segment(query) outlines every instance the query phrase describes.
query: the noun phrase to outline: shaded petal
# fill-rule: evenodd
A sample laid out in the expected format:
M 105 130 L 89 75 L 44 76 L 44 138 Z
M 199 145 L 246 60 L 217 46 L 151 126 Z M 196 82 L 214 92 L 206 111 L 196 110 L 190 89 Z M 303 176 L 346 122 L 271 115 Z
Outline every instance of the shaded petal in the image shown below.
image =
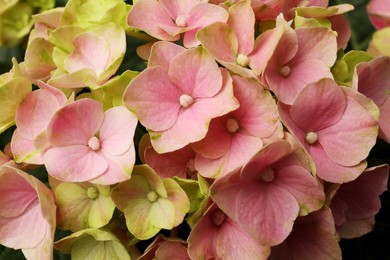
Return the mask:
M 31 207 L 35 207 L 37 203 L 37 194 L 36 192 L 29 182 L 28 182 L 22 177 L 17 174 L 3 173 L 3 171 L 0 175 L 0 189 L 2 193 L 0 197 L 0 218 L 11 218 L 18 217 L 24 213 L 29 209 L 31 211 Z
M 102 105 L 97 101 L 90 99 L 81 99 L 63 107 L 55 113 L 48 126 L 48 137 L 51 144 L 55 146 L 65 146 L 81 144 L 87 145 L 89 139 L 95 135 L 103 122 L 104 116 Z
M 379 133 L 379 137 L 384 140 L 390 143 L 390 117 L 387 115 L 390 115 L 390 98 L 387 98 L 387 99 L 383 105 L 381 106 L 380 107 L 380 112 L 379 125 L 380 129 Z
M 8 218 L 0 217 L 0 224 L 1 228 L 0 237 L 0 241 L 4 246 L 9 247 L 16 249 L 25 248 L 32 248 L 38 245 L 46 235 L 46 228 L 49 224 L 45 219 L 42 214 L 41 208 L 38 201 L 38 198 L 36 197 L 35 201 L 31 203 L 24 213 L 24 214 L 18 217 L 12 218 Z
M 101 148 L 112 155 L 120 155 L 126 152 L 130 147 L 133 143 L 133 139 L 138 120 L 135 115 L 123 106 L 117 106 L 119 107 L 114 107 L 106 111 L 104 120 L 100 129 L 99 139 L 101 143 Z
M 179 100 L 180 95 L 177 88 L 171 82 L 166 71 L 161 66 L 146 69 L 144 71 L 131 81 L 124 94 L 124 103 L 131 111 L 135 113 L 142 124 L 147 128 L 157 131 L 163 131 L 169 129 L 176 121 L 181 107 Z
M 59 180 L 69 182 L 81 182 L 90 180 L 102 174 L 107 169 L 108 165 L 105 159 L 92 150 L 88 146 L 78 145 L 63 147 L 55 147 L 48 150 L 44 155 L 45 165 L 49 174 Z
M 229 151 L 231 142 L 233 135 L 227 131 L 226 122 L 230 116 L 225 116 L 227 117 L 222 117 L 214 119 L 210 122 L 210 125 L 206 135 L 201 141 L 191 144 L 191 148 L 192 147 L 196 153 L 201 155 L 204 157 L 211 159 L 216 159 L 221 157 Z

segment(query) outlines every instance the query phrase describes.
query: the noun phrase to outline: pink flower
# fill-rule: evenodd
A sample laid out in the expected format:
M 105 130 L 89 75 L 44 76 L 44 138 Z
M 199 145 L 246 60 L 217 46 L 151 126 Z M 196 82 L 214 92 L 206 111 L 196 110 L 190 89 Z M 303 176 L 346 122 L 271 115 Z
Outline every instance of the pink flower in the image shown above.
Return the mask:
M 207 211 L 196 224 L 193 228 L 187 240 L 188 242 L 188 252 L 192 259 L 266 259 L 270 252 L 270 248 L 267 246 L 262 246 L 250 237 L 246 232 L 242 230 L 240 226 L 222 211 L 213 203 Z
M 250 1 L 240 1 L 229 8 L 229 19 L 227 23 L 221 22 L 212 24 L 199 31 L 197 37 L 205 48 L 225 67 L 233 72 L 245 77 L 255 77 L 262 72 L 262 67 L 268 48 L 266 44 L 270 45 L 273 41 L 268 42 L 264 44 L 260 39 L 264 37 L 259 37 L 255 42 L 255 16 Z
M 233 79 L 234 94 L 241 106 L 238 109 L 224 116 L 212 120 L 206 137 L 200 141 L 191 145 L 194 150 L 198 153 L 195 159 L 195 167 L 203 177 L 208 177 L 218 178 L 241 167 L 259 151 L 263 148 L 263 145 L 283 137 L 282 127 L 278 117 L 276 104 L 270 93 L 262 88 L 257 82 L 235 75 Z
M 48 139 L 52 147 L 44 155 L 44 162 L 49 174 L 56 179 L 67 182 L 78 182 L 89 181 L 98 184 L 104 184 L 108 185 L 124 181 L 130 178 L 135 159 L 135 154 L 133 142 L 133 138 L 137 121 L 135 115 L 122 106 L 118 107 L 114 107 L 104 112 L 100 103 L 91 99 L 82 99 L 63 107 L 57 111 L 48 126 Z
M 271 246 L 279 244 L 290 234 L 295 220 L 299 215 L 305 215 L 322 207 L 324 200 L 324 193 L 311 173 L 311 167 L 305 153 L 300 148 L 293 148 L 289 142 L 282 140 L 271 143 L 258 153 L 240 170 L 216 180 L 210 188 L 210 195 L 220 209 L 236 222 L 247 233 L 258 243 Z
M 124 102 L 128 108 L 136 114 L 140 121 L 149 131 L 154 149 L 159 153 L 169 152 L 180 149 L 190 143 L 201 140 L 207 133 L 209 123 L 211 119 L 228 113 L 238 107 L 238 103 L 233 96 L 232 80 L 227 71 L 219 68 L 213 58 L 201 46 L 193 49 L 183 51 L 173 57 L 164 60 L 168 68 L 160 65 L 147 68 L 131 81 L 124 94 Z
M 279 41 L 273 51 L 272 56 L 265 68 L 263 77 L 270 90 L 274 91 L 280 101 L 286 104 L 292 104 L 299 92 L 308 84 L 317 81 L 322 78 L 333 78 L 330 68 L 336 60 L 337 46 L 336 37 L 334 33 L 328 29 L 319 27 L 315 28 L 302 28 L 294 29 L 290 28 L 289 24 L 280 17 L 277 21 L 277 26 L 274 30 L 275 34 L 282 27 L 283 33 Z
M 54 196 L 50 189 L 34 177 L 22 171 L 5 164 L 0 169 L 0 244 L 15 249 L 22 249 L 24 256 L 28 259 L 53 259 L 53 242 L 56 223 L 56 207 L 54 201 Z
M 330 206 L 334 217 L 337 230 L 338 233 L 341 238 L 352 238 L 359 237 L 369 232 L 373 229 L 375 222 L 374 216 L 378 213 L 381 206 L 379 197 L 383 192 L 387 190 L 387 184 L 389 176 L 389 165 L 382 165 L 376 167 L 368 168 L 355 180 L 346 184 L 338 185 L 334 188 L 332 194 L 330 194 L 331 199 Z
M 32 92 L 27 95 L 19 106 L 16 112 L 16 123 L 17 129 L 14 131 L 11 143 L 11 147 L 12 153 L 16 162 L 19 163 L 23 162 L 33 164 L 43 164 L 43 155 L 50 146 L 47 138 L 47 134 L 46 130 L 49 123 L 55 112 L 67 102 L 66 96 L 61 91 L 46 84 L 38 80 L 39 89 Z
M 221 7 L 207 3 L 207 0 L 182 0 L 178 1 L 166 0 L 142 0 L 135 2 L 128 16 L 127 21 L 129 26 L 142 30 L 154 37 L 155 37 L 161 40 L 171 41 L 175 41 L 179 39 L 181 33 L 184 33 L 183 42 L 187 48 L 198 46 L 199 44 L 195 37 L 196 33 L 202 28 L 210 24 L 218 21 L 222 22 L 226 22 L 228 18 L 228 13 Z
M 378 116 L 378 109 L 372 101 L 360 94 L 348 88 L 338 86 L 332 79 L 323 79 L 317 82 L 307 85 L 298 96 L 291 106 L 279 103 L 279 115 L 292 134 L 294 134 L 312 157 L 316 167 L 316 172 L 319 177 L 329 182 L 342 183 L 351 181 L 355 179 L 362 173 L 366 166 L 366 158 L 369 152 L 376 142 L 378 124 L 377 120 Z
M 380 113 L 379 122 L 379 137 L 390 143 L 390 100 L 388 92 L 390 84 L 390 57 L 378 57 L 371 61 L 358 64 L 355 71 L 351 84 L 351 88 L 363 94 L 374 101 L 379 108 Z

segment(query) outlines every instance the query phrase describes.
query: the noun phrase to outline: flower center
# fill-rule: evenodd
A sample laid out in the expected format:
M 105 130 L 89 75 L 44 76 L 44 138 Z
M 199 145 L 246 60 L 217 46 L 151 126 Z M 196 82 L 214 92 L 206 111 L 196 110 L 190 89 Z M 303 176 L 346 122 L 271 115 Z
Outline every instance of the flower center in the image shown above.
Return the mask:
M 148 200 L 151 202 L 155 202 L 158 198 L 159 197 L 157 193 L 154 191 L 150 191 L 147 195 Z
M 187 20 L 185 16 L 184 15 L 180 15 L 176 18 L 175 22 L 178 27 L 186 27 L 187 25 Z
M 232 118 L 228 119 L 225 125 L 228 131 L 228 132 L 233 133 L 237 132 L 240 129 L 238 121 L 235 119 Z
M 218 226 L 222 225 L 226 218 L 225 212 L 224 214 L 220 209 L 216 209 L 211 215 L 210 218 L 211 216 L 211 221 L 217 226 Z
M 94 187 L 88 187 L 87 192 L 88 199 L 89 197 L 92 201 L 93 200 L 97 198 L 99 194 L 98 190 Z
M 237 56 L 236 63 L 239 65 L 243 67 L 247 67 L 249 64 L 249 60 L 248 56 L 247 56 L 243 54 L 240 54 Z
M 88 142 L 88 146 L 93 150 L 95 150 L 93 151 L 99 150 L 100 146 L 100 142 L 98 138 L 95 136 L 93 136 Z
M 270 182 L 275 178 L 275 174 L 273 169 L 272 168 L 268 168 L 264 170 L 260 176 L 260 179 L 264 182 Z
M 193 104 L 194 100 L 192 97 L 186 94 L 182 94 L 179 99 L 180 103 L 181 106 L 185 108 L 186 108 Z
M 305 137 L 305 141 L 309 144 L 314 144 L 318 139 L 318 137 L 316 133 L 314 132 L 310 132 L 306 133 Z
M 290 73 L 291 70 L 289 66 L 284 66 L 280 68 L 279 69 L 279 74 L 284 77 L 287 77 Z

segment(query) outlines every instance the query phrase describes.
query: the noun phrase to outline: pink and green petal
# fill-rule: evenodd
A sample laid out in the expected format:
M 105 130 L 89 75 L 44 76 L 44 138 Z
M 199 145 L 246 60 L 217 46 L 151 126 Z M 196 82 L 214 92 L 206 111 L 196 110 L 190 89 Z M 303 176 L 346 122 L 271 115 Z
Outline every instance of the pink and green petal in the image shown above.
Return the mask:
M 250 1 L 240 1 L 230 7 L 228 11 L 229 13 L 229 18 L 227 24 L 231 27 L 235 34 L 237 38 L 238 42 L 238 53 L 240 54 L 247 55 L 251 53 L 253 49 L 254 45 L 254 38 L 255 32 L 254 28 L 255 22 L 255 16 Z
M 198 40 L 202 43 L 202 45 L 213 57 L 219 61 L 230 63 L 236 63 L 236 56 L 238 52 L 238 41 L 236 36 L 233 30 L 225 23 L 219 22 L 215 23 L 211 24 L 199 31 L 196 36 Z

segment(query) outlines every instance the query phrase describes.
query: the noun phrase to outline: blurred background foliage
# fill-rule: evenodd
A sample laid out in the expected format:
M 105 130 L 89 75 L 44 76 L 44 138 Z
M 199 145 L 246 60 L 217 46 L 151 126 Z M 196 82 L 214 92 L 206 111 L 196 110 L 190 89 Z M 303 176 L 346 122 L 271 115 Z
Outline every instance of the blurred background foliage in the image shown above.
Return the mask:
M 390 190 L 381 195 L 382 208 L 376 217 L 376 223 L 372 232 L 362 237 L 354 239 L 344 239 L 340 241 L 343 253 L 343 259 L 349 260 L 383 260 L 390 259 Z M 374 28 L 369 21 L 366 12 L 366 6 L 369 0 L 330 0 L 330 5 L 348 3 L 354 5 L 355 11 L 346 14 L 352 30 L 352 36 L 347 50 L 364 50 L 366 49 L 374 31 Z M 11 69 L 12 65 L 11 60 L 13 56 L 20 62 L 23 60 L 27 39 L 24 39 L 19 45 L 12 47 L 0 47 L 0 74 L 7 72 Z M 129 37 L 127 39 L 127 52 L 118 73 L 128 69 L 141 71 L 145 65 L 135 52 L 135 48 L 145 42 Z M 385 163 L 390 164 L 390 145 L 378 139 L 378 142 L 371 152 L 369 158 L 369 166 L 373 166 Z M 24 259 L 23 255 L 20 251 L 7 248 L 0 246 L 0 260 L 15 260 Z M 0 149 L 3 150 L 4 146 L 10 141 L 14 127 L 9 129 L 0 135 Z M 47 184 L 47 175 L 42 167 L 37 169 L 29 172 Z M 54 260 L 61 260 L 70 259 L 70 255 L 61 255 L 57 250 L 54 254 Z M 56 231 L 56 240 L 66 236 L 69 232 Z M 56 6 L 65 6 L 66 0 L 56 0 Z M 133 1 L 125 1 L 130 3 Z

